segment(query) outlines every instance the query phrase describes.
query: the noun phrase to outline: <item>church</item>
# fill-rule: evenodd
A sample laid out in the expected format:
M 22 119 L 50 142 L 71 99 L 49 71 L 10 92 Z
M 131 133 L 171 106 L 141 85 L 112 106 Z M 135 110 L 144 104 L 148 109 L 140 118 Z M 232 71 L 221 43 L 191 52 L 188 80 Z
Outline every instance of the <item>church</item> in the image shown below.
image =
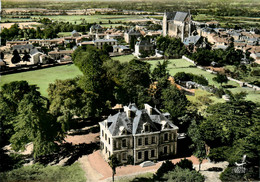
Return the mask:
M 185 38 L 189 37 L 195 29 L 195 27 L 192 22 L 192 17 L 190 13 L 188 12 L 165 12 L 163 18 L 163 36 L 167 36 L 180 38 L 182 41 L 183 42 Z

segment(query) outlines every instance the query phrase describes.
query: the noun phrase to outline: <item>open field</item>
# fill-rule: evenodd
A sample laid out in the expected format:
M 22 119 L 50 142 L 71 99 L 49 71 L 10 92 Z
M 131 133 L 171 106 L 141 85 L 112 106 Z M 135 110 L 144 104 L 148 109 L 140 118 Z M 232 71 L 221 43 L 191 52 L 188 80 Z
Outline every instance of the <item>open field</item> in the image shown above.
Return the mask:
M 41 70 L 30 71 L 19 73 L 7 75 L 4 75 L 0 77 L 0 86 L 4 85 L 3 84 L 15 81 L 25 80 L 29 82 L 29 84 L 36 84 L 39 88 L 39 90 L 43 96 L 48 97 L 47 90 L 49 83 L 52 83 L 57 79 L 63 80 L 76 77 L 77 76 L 82 74 L 78 68 L 73 64 L 70 65 L 58 66 L 50 68 L 40 69 Z
M 17 24 L 20 26 L 18 27 L 22 28 L 26 28 L 30 27 L 30 28 L 34 27 L 38 25 L 42 25 L 40 23 L 36 22 L 22 22 Z M 4 28 L 9 28 L 15 23 L 0 23 L 1 29 Z

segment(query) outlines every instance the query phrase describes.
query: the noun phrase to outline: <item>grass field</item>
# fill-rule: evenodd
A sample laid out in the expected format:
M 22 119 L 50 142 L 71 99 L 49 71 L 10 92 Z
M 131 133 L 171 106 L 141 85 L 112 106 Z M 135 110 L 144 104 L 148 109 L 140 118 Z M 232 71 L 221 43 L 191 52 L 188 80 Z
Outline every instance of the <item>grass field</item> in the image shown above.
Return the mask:
M 39 88 L 39 90 L 43 96 L 48 97 L 47 90 L 49 83 L 53 83 L 56 79 L 64 80 L 65 79 L 73 78 L 77 76 L 82 74 L 78 68 L 73 64 L 70 65 L 58 66 L 50 68 L 40 69 L 41 70 L 30 71 L 19 73 L 7 75 L 4 75 L 0 77 L 0 86 L 1 86 L 6 83 L 8 83 L 14 81 L 25 80 L 29 82 L 29 84 L 36 84 Z

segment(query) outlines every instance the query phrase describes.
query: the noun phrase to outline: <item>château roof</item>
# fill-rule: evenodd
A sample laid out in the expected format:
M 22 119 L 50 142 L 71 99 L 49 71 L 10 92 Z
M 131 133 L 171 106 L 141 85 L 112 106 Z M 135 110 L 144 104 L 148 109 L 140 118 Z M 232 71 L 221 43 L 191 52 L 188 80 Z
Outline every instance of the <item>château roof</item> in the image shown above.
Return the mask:
M 162 129 L 162 125 L 168 124 L 170 127 L 170 129 L 178 129 L 178 127 L 173 124 L 166 116 L 168 116 L 168 114 L 162 113 L 157 109 L 152 107 L 147 104 L 146 103 L 147 108 L 152 110 L 149 111 L 146 109 L 139 110 L 136 105 L 133 103 L 128 106 L 124 106 L 124 112 L 119 112 L 116 114 L 107 118 L 108 119 L 100 123 L 104 125 L 106 121 L 108 129 L 112 136 L 119 136 L 123 130 L 126 130 L 127 134 L 140 134 L 144 132 L 144 125 L 149 125 L 150 131 L 150 132 L 154 132 L 159 131 Z

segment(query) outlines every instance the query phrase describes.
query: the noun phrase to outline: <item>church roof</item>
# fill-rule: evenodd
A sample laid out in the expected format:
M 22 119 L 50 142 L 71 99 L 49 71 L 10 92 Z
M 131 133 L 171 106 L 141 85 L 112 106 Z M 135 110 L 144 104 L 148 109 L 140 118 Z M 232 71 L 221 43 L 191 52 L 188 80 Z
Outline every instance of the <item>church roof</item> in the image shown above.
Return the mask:
M 167 21 L 168 20 L 181 21 L 181 22 L 185 21 L 186 17 L 187 19 L 188 13 L 186 12 L 166 12 Z

